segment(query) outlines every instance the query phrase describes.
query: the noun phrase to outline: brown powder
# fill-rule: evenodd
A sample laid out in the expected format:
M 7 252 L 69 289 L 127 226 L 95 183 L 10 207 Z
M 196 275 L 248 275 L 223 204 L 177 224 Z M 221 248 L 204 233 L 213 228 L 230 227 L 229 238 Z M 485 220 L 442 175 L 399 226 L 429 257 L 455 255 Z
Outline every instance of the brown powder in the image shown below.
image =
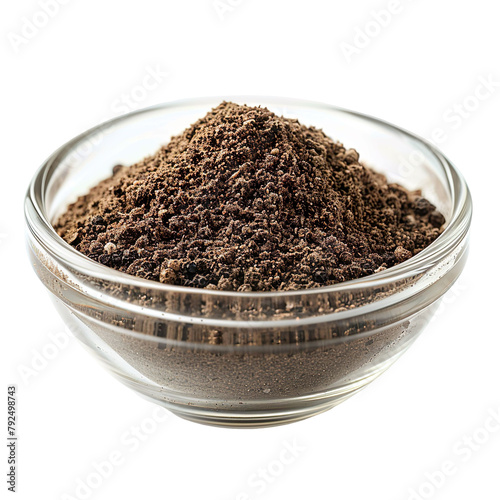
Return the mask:
M 171 141 L 154 155 L 129 167 L 115 166 L 111 177 L 97 185 L 71 205 L 55 226 L 61 236 L 85 255 L 109 267 L 144 278 L 171 284 L 202 288 L 245 291 L 289 290 L 318 287 L 373 274 L 410 258 L 437 238 L 445 219 L 419 192 L 410 192 L 360 163 L 358 153 L 327 137 L 322 131 L 276 115 L 265 108 L 243 106 L 224 102 Z

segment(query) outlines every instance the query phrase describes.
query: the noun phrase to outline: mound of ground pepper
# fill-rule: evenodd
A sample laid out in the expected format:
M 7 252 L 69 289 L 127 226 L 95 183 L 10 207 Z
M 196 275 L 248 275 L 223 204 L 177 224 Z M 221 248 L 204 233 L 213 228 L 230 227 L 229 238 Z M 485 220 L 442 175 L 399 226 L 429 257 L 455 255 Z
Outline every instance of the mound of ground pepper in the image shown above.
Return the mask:
M 429 201 L 397 184 L 389 183 L 385 176 L 360 163 L 358 152 L 332 140 L 319 129 L 304 126 L 296 120 L 280 117 L 265 108 L 223 102 L 151 156 L 131 166 L 115 166 L 111 177 L 101 182 L 70 206 L 54 225 L 60 236 L 85 255 L 102 264 L 133 275 L 174 285 L 224 290 L 261 291 L 306 289 L 338 283 L 376 273 L 408 259 L 433 242 L 440 234 L 444 218 Z

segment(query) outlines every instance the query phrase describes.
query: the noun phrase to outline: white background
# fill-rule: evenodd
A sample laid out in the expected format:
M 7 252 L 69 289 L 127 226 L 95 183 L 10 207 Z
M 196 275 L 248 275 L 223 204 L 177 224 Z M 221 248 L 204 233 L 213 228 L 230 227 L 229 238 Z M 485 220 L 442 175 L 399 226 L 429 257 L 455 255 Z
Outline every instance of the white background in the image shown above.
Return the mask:
M 98 484 L 93 464 L 121 453 L 121 461 L 101 484 L 85 494 L 92 499 L 122 498 L 234 500 L 238 498 L 267 499 L 368 499 L 375 500 L 500 498 L 500 426 L 484 430 L 490 414 L 500 411 L 499 329 L 497 320 L 498 242 L 500 87 L 498 10 L 494 1 L 402 0 L 390 19 L 375 14 L 395 4 L 387 0 L 323 1 L 222 0 L 216 9 L 212 0 L 184 1 L 66 0 L 48 20 L 36 0 L 3 2 L 1 16 L 1 131 L 0 236 L 3 392 L 12 382 L 18 386 L 18 499 L 84 499 L 85 492 L 76 486 L 90 477 Z M 375 115 L 429 138 L 437 127 L 447 135 L 438 145 L 467 177 L 475 204 L 470 260 L 457 286 L 449 293 L 435 320 L 400 361 L 367 389 L 331 411 L 298 424 L 259 430 L 218 429 L 189 423 L 171 415 L 165 422 L 154 424 L 155 406 L 141 399 L 110 376 L 72 339 L 55 353 L 48 345 L 64 328 L 25 256 L 22 207 L 24 192 L 37 166 L 61 144 L 100 121 L 132 109 L 184 97 L 235 94 L 265 94 L 313 99 Z M 168 74 L 150 91 L 137 90 L 150 68 Z M 301 450 L 293 462 L 282 467 L 276 464 L 285 441 Z M 480 102 L 473 97 L 481 79 L 495 82 Z M 136 426 L 148 429 L 140 444 L 130 438 Z M 270 481 L 255 483 L 255 474 L 271 467 Z M 447 460 L 454 472 L 444 478 L 438 472 Z M 35 363 L 36 375 L 22 376 L 20 370 Z M 1 470 L 6 471 L 7 449 L 2 445 Z M 8 484 L 1 479 L 2 498 Z M 0 426 L 6 433 L 6 416 Z M 369 38 L 359 34 L 368 28 Z

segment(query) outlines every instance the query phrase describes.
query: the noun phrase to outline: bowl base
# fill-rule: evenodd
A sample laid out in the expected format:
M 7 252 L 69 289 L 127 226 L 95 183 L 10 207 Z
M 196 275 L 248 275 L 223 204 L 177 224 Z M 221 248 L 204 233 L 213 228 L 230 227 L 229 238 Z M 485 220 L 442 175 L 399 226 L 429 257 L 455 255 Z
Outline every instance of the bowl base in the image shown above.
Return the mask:
M 278 406 L 261 404 L 258 408 L 250 409 L 242 405 L 241 409 L 216 409 L 197 406 L 193 404 L 181 404 L 157 398 L 150 394 L 138 391 L 141 396 L 148 400 L 164 407 L 179 417 L 199 424 L 229 428 L 258 428 L 278 426 L 296 422 L 309 418 L 327 411 L 341 403 L 360 391 L 381 374 L 396 360 L 394 358 L 385 362 L 377 371 L 357 380 L 351 381 L 349 385 L 321 394 L 317 394 L 303 398 L 294 399 Z
M 247 413 L 237 414 L 232 413 L 228 414 L 220 413 L 215 413 L 211 415 L 192 412 L 187 412 L 169 409 L 177 416 L 189 421 L 205 425 L 228 428 L 259 428 L 280 426 L 304 420 L 329 410 L 353 394 L 349 394 L 346 398 L 317 407 L 303 409 L 299 411 L 292 411 L 288 413 L 263 413 L 252 415 Z

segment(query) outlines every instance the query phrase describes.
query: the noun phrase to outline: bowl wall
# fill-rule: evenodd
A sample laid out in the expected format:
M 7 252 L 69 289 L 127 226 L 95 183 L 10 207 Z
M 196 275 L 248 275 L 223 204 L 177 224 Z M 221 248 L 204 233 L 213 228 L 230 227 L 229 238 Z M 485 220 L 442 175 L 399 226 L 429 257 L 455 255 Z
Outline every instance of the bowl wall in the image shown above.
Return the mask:
M 393 126 L 362 115 L 312 103 L 260 98 L 234 99 L 236 102 L 264 105 L 276 113 L 299 119 L 302 123 L 322 128 L 329 136 L 361 151 L 361 160 L 410 189 L 422 188 L 423 194 L 447 217 L 447 229 L 433 244 L 409 261 L 376 275 L 333 286 L 298 292 L 250 293 L 224 292 L 189 289 L 149 282 L 111 270 L 84 257 L 55 234 L 50 224 L 71 202 L 109 174 L 115 164 L 129 165 L 150 154 L 221 101 L 216 99 L 161 106 L 130 114 L 91 130 L 62 147 L 42 166 L 32 183 L 26 202 L 28 250 L 35 270 L 51 294 L 62 317 L 81 341 L 121 380 L 141 394 L 192 420 L 219 425 L 255 426 L 279 424 L 304 418 L 328 409 L 358 391 L 392 364 L 412 343 L 429 320 L 441 296 L 458 277 L 466 261 L 471 210 L 470 197 L 463 179 L 448 161 L 429 144 Z

